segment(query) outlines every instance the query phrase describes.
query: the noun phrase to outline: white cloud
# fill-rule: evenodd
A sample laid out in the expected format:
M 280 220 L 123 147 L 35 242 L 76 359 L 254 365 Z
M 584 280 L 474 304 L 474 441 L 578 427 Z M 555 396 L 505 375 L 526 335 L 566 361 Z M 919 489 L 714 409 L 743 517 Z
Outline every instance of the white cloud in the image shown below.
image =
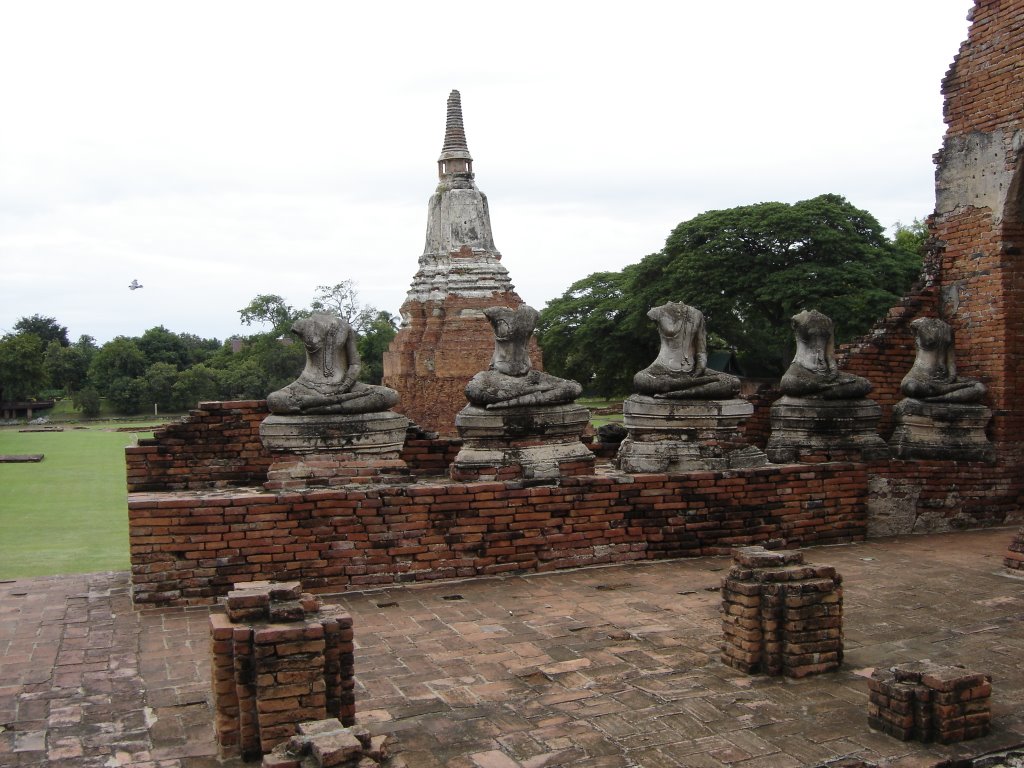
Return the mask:
M 931 158 L 942 137 L 940 80 L 966 34 L 969 0 L 867 0 L 857 4 L 740 0 L 730 3 L 521 2 L 513 6 L 474 2 L 377 4 L 224 2 L 0 3 L 0 263 L 0 330 L 35 312 L 56 316 L 75 335 L 136 335 L 154 325 L 222 338 L 238 331 L 237 310 L 259 293 L 278 293 L 297 306 L 308 302 L 316 285 L 355 279 L 365 301 L 396 312 L 416 268 L 443 130 L 448 90 L 460 88 L 478 185 L 490 197 L 495 239 L 521 295 L 538 307 L 590 272 L 621 267 L 660 247 L 674 225 L 704 210 L 771 200 L 793 201 L 826 192 L 842 194 L 887 225 L 929 213 L 934 202 Z M 146 288 L 128 291 L 134 277 Z

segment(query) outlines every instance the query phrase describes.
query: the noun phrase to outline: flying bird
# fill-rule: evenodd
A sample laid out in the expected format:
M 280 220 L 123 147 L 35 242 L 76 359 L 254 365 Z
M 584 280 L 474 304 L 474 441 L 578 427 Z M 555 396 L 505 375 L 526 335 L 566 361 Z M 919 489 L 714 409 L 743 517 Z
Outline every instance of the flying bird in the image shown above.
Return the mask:
M 133 291 L 145 287 L 139 283 L 137 279 L 133 279 L 129 285 L 129 289 Z

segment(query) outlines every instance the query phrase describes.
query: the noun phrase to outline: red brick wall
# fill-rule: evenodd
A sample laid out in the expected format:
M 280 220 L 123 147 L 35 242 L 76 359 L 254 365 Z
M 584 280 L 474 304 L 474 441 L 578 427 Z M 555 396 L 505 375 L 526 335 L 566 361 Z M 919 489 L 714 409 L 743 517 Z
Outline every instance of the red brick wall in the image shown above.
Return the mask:
M 258 427 L 268 412 L 264 401 L 203 402 L 181 421 L 156 430 L 152 438 L 138 440 L 138 445 L 126 448 L 127 482 L 129 492 L 152 491 L 171 491 L 237 485 L 254 485 L 264 482 L 271 459 L 259 440 Z
M 933 532 L 1004 525 L 1021 517 L 1019 468 L 1007 464 L 991 466 L 976 462 L 926 461 L 892 461 L 868 464 L 868 536 L 875 536 Z
M 272 459 L 259 438 L 259 426 L 268 413 L 265 401 L 203 402 L 179 423 L 169 424 L 155 431 L 152 438 L 139 440 L 138 445 L 126 448 L 127 484 L 129 493 L 191 490 L 230 486 L 260 486 L 265 482 Z M 413 473 L 421 475 L 445 475 L 461 446 L 461 441 L 407 438 L 401 456 Z
M 836 543 L 864 538 L 867 476 L 862 465 L 840 463 L 808 467 L 796 465 L 678 475 L 595 476 L 563 478 L 559 486 L 520 482 L 412 485 L 356 490 L 320 490 L 301 493 L 135 494 L 129 500 L 130 541 L 135 600 L 145 604 L 208 603 L 236 582 L 261 579 L 299 580 L 312 591 L 335 591 L 378 584 L 527 571 L 540 571 L 603 563 L 728 553 L 733 546 L 782 537 L 795 544 Z

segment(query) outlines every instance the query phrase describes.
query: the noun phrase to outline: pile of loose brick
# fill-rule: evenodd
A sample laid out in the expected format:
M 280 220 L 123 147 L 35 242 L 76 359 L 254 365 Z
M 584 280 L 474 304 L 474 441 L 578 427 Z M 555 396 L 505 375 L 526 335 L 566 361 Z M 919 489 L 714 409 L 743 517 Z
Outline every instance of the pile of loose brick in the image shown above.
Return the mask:
M 336 608 L 322 608 L 318 599 L 302 591 L 300 582 L 275 583 L 264 581 L 240 584 L 226 596 L 226 612 L 210 614 L 213 659 L 212 680 L 216 716 L 215 731 L 223 756 L 240 755 L 247 759 L 262 755 L 296 734 L 299 722 L 337 718 L 345 725 L 355 724 L 353 633 L 351 616 Z
M 386 735 L 373 736 L 367 729 L 359 726 L 346 727 L 337 718 L 299 723 L 297 735 L 279 745 L 262 759 L 262 768 L 379 768 L 405 768 L 406 764 L 401 757 L 391 757 L 390 737 Z
M 842 611 L 843 607 L 842 579 L 833 566 L 804 564 L 802 553 L 795 551 L 771 551 L 759 546 L 738 548 L 734 555 L 734 564 L 721 586 L 724 641 L 722 662 L 746 673 L 761 673 L 799 678 L 838 669 L 843 659 Z
M 990 675 L 968 671 L 964 667 L 933 664 L 925 661 L 905 664 L 874 672 L 869 680 L 868 725 L 903 741 L 913 740 L 949 744 L 984 736 L 989 732 L 991 720 L 990 699 L 992 688 Z

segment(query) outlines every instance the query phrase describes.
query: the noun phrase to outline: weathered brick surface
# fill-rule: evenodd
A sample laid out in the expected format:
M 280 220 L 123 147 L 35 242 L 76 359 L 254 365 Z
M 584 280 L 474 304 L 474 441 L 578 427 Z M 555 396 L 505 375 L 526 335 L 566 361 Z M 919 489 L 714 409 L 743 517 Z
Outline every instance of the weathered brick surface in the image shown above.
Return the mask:
M 906 461 L 892 460 L 867 464 L 868 483 L 868 536 L 897 535 L 1004 525 L 1020 519 L 1021 476 L 1018 465 L 1007 462 L 994 466 L 981 462 L 926 460 Z
M 238 582 L 258 579 L 299 580 L 315 592 L 373 585 L 510 572 L 547 571 L 574 566 L 730 552 L 732 548 L 780 536 L 796 544 L 847 542 L 864 538 L 867 477 L 863 465 L 836 463 L 811 468 L 795 465 L 673 475 L 598 476 L 564 477 L 558 484 L 536 485 L 526 481 L 420 484 L 275 493 L 248 491 L 132 495 L 128 500 L 134 600 L 148 604 L 208 603 Z
M 299 581 L 280 583 L 262 581 L 240 584 L 226 596 L 226 613 L 211 613 L 209 621 L 212 661 L 211 683 L 214 697 L 216 737 L 222 756 L 240 755 L 249 759 L 268 752 L 297 733 L 301 721 L 337 718 L 345 725 L 355 724 L 354 684 L 354 643 L 351 616 L 336 608 L 321 609 L 318 599 L 302 592 Z
M 261 486 L 267 479 L 274 457 L 264 448 L 259 436 L 259 425 L 268 414 L 265 401 L 203 402 L 179 423 L 169 424 L 154 431 L 154 437 L 140 440 L 138 445 L 126 448 L 127 484 L 129 492 L 177 491 L 232 486 Z M 410 472 L 427 475 L 444 475 L 459 450 L 462 442 L 417 436 L 407 438 L 400 457 Z M 361 473 L 355 472 L 356 483 Z
M 873 727 L 903 741 L 912 740 L 950 744 L 985 736 L 989 731 L 991 722 L 990 699 L 992 689 L 991 676 L 970 671 L 962 667 L 933 664 L 929 662 L 915 662 L 875 671 L 869 680 L 868 722 Z
M 152 438 L 138 440 L 138 445 L 126 448 L 127 482 L 129 492 L 150 491 L 173 491 L 202 488 L 260 484 L 265 478 L 271 459 L 261 443 L 258 432 L 259 425 L 268 413 L 264 401 L 230 401 L 226 402 L 203 402 L 178 423 L 169 424 L 155 431 Z
M 798 678 L 838 669 L 843 659 L 843 604 L 842 579 L 831 566 L 804 564 L 802 553 L 795 551 L 772 551 L 756 546 L 738 548 L 734 554 L 734 564 L 722 585 L 723 663 L 747 673 L 760 673 Z

